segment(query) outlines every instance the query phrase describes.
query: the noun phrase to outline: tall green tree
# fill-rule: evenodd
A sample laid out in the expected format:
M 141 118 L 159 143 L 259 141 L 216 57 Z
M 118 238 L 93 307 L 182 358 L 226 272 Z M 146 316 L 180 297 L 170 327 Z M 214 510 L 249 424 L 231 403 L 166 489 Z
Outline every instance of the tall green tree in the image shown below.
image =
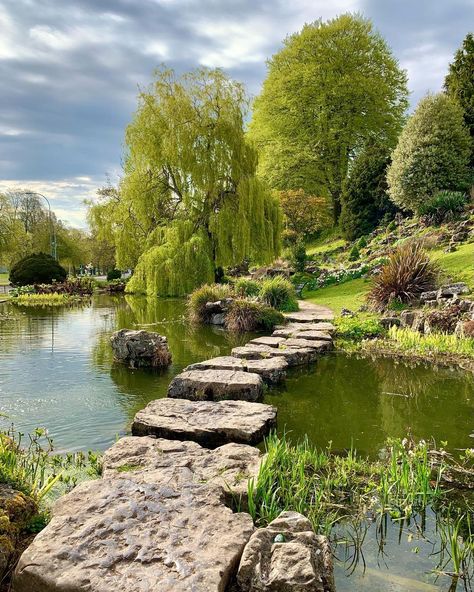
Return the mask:
M 346 239 L 353 240 L 369 233 L 376 228 L 384 216 L 394 214 L 396 210 L 388 195 L 388 187 L 386 177 L 390 159 L 389 149 L 374 142 L 366 146 L 351 165 L 351 169 L 342 194 L 342 209 L 340 221 L 341 230 Z
M 351 160 L 370 138 L 393 147 L 404 121 L 408 95 L 405 72 L 401 70 L 385 41 L 374 29 L 370 21 L 358 15 L 344 14 L 332 20 L 305 25 L 301 31 L 287 38 L 282 49 L 270 59 L 262 92 L 255 102 L 250 134 L 261 151 L 260 172 L 273 188 L 278 190 L 303 188 L 307 194 L 328 196 L 332 199 L 334 220 L 338 220 L 341 208 L 341 194 Z
M 394 203 L 403 209 L 416 212 L 425 201 L 441 190 L 467 191 L 473 178 L 469 167 L 470 151 L 470 136 L 463 119 L 463 112 L 458 102 L 443 93 L 429 95 L 422 99 L 401 133 L 397 146 L 392 155 L 392 162 L 388 170 L 387 176 L 390 197 Z
M 474 167 L 474 37 L 473 33 L 468 33 L 465 38 L 460 49 L 457 50 L 453 61 L 449 67 L 449 71 L 445 79 L 444 86 L 448 95 L 457 100 L 463 109 L 464 120 L 470 134 L 471 140 L 471 167 Z
M 129 291 L 161 295 L 180 295 L 188 293 L 198 285 L 213 281 L 217 268 L 239 263 L 246 258 L 261 264 L 273 260 L 280 250 L 281 213 L 278 201 L 264 183 L 256 178 L 257 154 L 244 135 L 244 119 L 248 103 L 242 85 L 229 79 L 221 70 L 200 69 L 179 77 L 170 69 L 157 71 L 155 80 L 149 91 L 141 93 L 139 107 L 126 133 L 126 155 L 123 179 L 118 190 L 93 207 L 91 213 L 96 225 L 105 228 L 105 234 L 112 238 L 116 247 L 118 267 L 135 266 L 135 272 L 128 286 Z

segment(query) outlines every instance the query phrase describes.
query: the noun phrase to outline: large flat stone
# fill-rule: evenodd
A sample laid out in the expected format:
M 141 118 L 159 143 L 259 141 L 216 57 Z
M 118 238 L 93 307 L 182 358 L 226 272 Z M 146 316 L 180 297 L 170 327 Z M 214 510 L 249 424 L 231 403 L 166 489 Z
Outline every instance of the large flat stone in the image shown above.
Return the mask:
M 314 350 L 319 353 L 329 350 L 332 346 L 332 341 L 321 341 L 311 340 L 300 338 L 287 338 L 282 344 L 283 347 L 294 348 L 310 348 Z
M 284 340 L 285 339 L 277 336 L 262 336 L 264 337 L 259 337 L 251 340 L 249 343 L 259 345 L 263 345 L 276 348 L 280 346 L 278 345 L 283 342 Z
M 206 370 L 193 370 L 185 371 L 173 378 L 168 389 L 168 398 L 185 398 L 198 401 L 208 400 L 213 401 L 229 400 L 260 401 L 263 397 L 263 384 L 262 379 L 259 375 L 249 372 L 230 370 L 219 370 L 210 369 Z
M 139 482 L 122 477 L 96 480 L 83 483 L 55 504 L 52 520 L 22 555 L 15 571 L 13 587 L 14 592 L 152 592 L 223 592 L 236 568 L 243 549 L 254 529 L 250 514 L 234 513 L 224 506 L 218 491 L 205 485 L 184 484 L 177 488 L 163 484 Z
M 248 487 L 248 480 L 257 477 L 263 455 L 258 448 L 243 444 L 230 443 L 211 450 L 200 446 L 197 442 L 170 440 L 146 436 L 142 437 L 129 436 L 120 439 L 103 454 L 103 477 L 126 476 L 133 480 L 144 481 L 152 479 L 159 484 L 179 484 L 183 482 L 205 483 L 210 486 L 216 487 L 223 491 L 228 505 L 238 500 L 247 507 Z
M 293 322 L 306 323 L 312 323 L 316 322 L 329 321 L 333 320 L 334 316 L 332 313 L 305 311 L 305 310 L 288 313 L 284 313 L 285 318 L 289 321 Z
M 231 442 L 249 444 L 258 444 L 276 424 L 277 409 L 273 406 L 257 403 L 251 403 L 243 401 L 222 401 L 218 402 L 202 401 L 191 401 L 184 399 L 173 399 L 165 398 L 152 401 L 142 410 L 137 413 L 132 424 L 132 434 L 138 436 L 152 435 L 162 438 L 177 440 L 191 440 L 208 447 L 214 448 Z
M 335 332 L 336 328 L 331 322 L 323 322 L 305 323 L 291 322 L 284 325 L 279 325 L 274 328 L 278 330 L 305 331 L 321 331 L 329 333 Z
M 311 340 L 320 341 L 332 341 L 332 336 L 327 332 L 320 331 L 316 330 L 311 330 L 307 331 L 284 329 L 274 330 L 273 336 L 281 338 L 291 338 Z
M 240 563 L 237 578 L 240 592 L 335 592 L 332 555 L 329 543 L 326 537 L 315 534 L 308 519 L 296 512 L 284 512 L 265 528 L 256 530 L 245 548 Z M 275 541 L 275 537 L 282 537 L 282 542 Z
M 285 377 L 285 371 L 288 366 L 284 358 L 271 358 L 256 360 L 247 360 L 230 356 L 221 356 L 201 362 L 195 363 L 187 367 L 185 370 L 205 370 L 210 369 L 237 370 L 259 374 L 266 383 L 275 384 L 282 381 Z
M 245 346 L 237 347 L 232 349 L 232 356 L 243 358 L 250 360 L 264 359 L 274 357 L 281 357 L 287 362 L 288 366 L 294 366 L 307 364 L 313 362 L 316 358 L 316 353 L 314 349 L 305 347 L 303 348 L 275 348 L 253 344 L 248 344 Z

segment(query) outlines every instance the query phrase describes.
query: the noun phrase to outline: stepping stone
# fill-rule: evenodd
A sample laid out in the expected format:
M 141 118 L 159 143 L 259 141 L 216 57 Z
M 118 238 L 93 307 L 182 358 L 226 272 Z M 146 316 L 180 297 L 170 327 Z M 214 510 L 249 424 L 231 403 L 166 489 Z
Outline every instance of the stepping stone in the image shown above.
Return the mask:
M 290 338 L 285 340 L 283 345 L 289 348 L 300 348 L 304 347 L 306 348 L 310 348 L 320 353 L 331 349 L 332 345 L 332 341 L 320 341 L 310 340 L 298 338 Z
M 123 476 L 136 481 L 153 482 L 157 484 L 178 484 L 183 481 L 204 484 L 217 488 L 225 495 L 227 506 L 239 499 L 247 508 L 249 478 L 257 478 L 263 455 L 258 448 L 243 444 L 230 443 L 212 450 L 202 447 L 197 442 L 161 439 L 147 436 L 143 437 L 128 436 L 120 439 L 103 454 L 103 477 Z
M 257 529 L 252 535 L 244 550 L 238 570 L 237 581 L 240 592 L 272 592 L 277 591 L 335 592 L 332 554 L 329 542 L 325 536 L 316 535 L 309 520 L 299 513 L 286 511 L 282 513 L 265 528 Z
M 142 483 L 123 477 L 89 481 L 81 484 L 55 503 L 52 521 L 41 531 L 23 554 L 15 570 L 13 588 L 17 592 L 49 591 L 62 592 L 104 592 L 112 591 L 141 592 L 154 590 L 162 592 L 220 592 L 226 589 L 244 548 L 254 529 L 250 514 L 234 512 L 223 505 L 218 491 L 205 485 L 186 483 L 177 488 L 166 484 Z
M 317 357 L 314 349 L 305 347 L 299 348 L 292 348 L 288 347 L 284 348 L 274 348 L 266 346 L 252 344 L 248 344 L 245 346 L 237 347 L 232 349 L 232 356 L 243 358 L 250 360 L 263 359 L 274 357 L 278 357 L 283 358 L 287 362 L 288 366 L 294 366 L 307 364 L 314 361 Z
M 193 370 L 185 371 L 175 377 L 171 382 L 168 389 L 168 397 L 201 401 L 209 400 L 214 401 L 229 400 L 260 401 L 263 397 L 263 381 L 259 375 L 248 372 L 229 370 Z
M 184 370 L 205 370 L 210 369 L 237 370 L 259 374 L 266 383 L 275 384 L 281 382 L 285 377 L 288 365 L 284 358 L 271 358 L 255 360 L 247 360 L 230 356 L 223 356 L 190 365 Z
M 284 338 L 283 338 L 276 336 L 262 336 L 264 337 L 259 337 L 251 340 L 249 343 L 257 345 L 263 345 L 271 347 L 278 348 L 280 343 L 284 342 Z
M 214 448 L 231 442 L 249 444 L 254 445 L 260 443 L 263 439 L 276 424 L 277 411 L 275 407 L 268 405 L 243 401 L 222 401 L 218 402 L 204 401 L 190 401 L 186 399 L 174 399 L 165 398 L 152 401 L 142 410 L 137 413 L 132 424 L 132 434 L 136 436 L 152 435 L 161 438 L 176 440 L 190 440 L 209 448 Z
M 285 325 L 279 325 L 274 328 L 280 330 L 303 331 L 321 331 L 329 333 L 332 333 L 336 331 L 336 327 L 331 323 L 327 322 L 303 323 L 291 322 Z
M 285 317 L 288 321 L 303 323 L 312 323 L 316 322 L 329 321 L 333 320 L 334 316 L 332 313 L 317 312 L 313 312 L 301 310 L 302 311 L 298 311 L 290 313 L 283 313 Z
M 282 329 L 274 331 L 273 335 L 277 337 L 295 338 L 299 338 L 308 340 L 327 341 L 332 341 L 332 338 L 330 334 L 326 332 L 313 330 L 309 331 L 293 330 Z

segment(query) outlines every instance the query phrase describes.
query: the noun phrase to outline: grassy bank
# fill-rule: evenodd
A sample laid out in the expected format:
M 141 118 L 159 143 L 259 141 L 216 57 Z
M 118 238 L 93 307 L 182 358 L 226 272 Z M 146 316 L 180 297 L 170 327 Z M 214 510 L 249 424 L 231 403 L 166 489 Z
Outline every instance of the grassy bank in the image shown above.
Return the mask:
M 303 296 L 305 300 L 331 308 L 336 314 L 340 314 L 342 308 L 346 308 L 353 311 L 357 311 L 361 305 L 366 304 L 366 297 L 370 289 L 370 280 L 359 278 L 338 285 L 334 285 L 326 287 L 313 291 L 304 292 Z
M 8 278 L 9 274 L 7 273 L 0 273 L 0 285 L 7 285 L 9 284 L 9 280 Z

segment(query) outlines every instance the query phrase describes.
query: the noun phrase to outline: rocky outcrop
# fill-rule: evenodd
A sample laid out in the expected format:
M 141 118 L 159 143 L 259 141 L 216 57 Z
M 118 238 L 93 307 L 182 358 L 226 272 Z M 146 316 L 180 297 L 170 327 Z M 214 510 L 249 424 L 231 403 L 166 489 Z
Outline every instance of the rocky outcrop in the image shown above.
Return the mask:
M 288 365 L 283 358 L 271 358 L 256 360 L 247 360 L 230 356 L 222 356 L 190 365 L 184 370 L 206 370 L 210 369 L 227 370 L 236 370 L 258 374 L 262 377 L 263 381 L 269 384 L 275 384 L 281 382 L 285 377 Z
M 218 401 L 227 400 L 260 401 L 263 397 L 263 381 L 259 375 L 249 372 L 229 370 L 219 370 L 209 369 L 207 370 L 191 370 L 185 371 L 175 377 L 171 382 L 168 389 L 168 397 L 201 401 Z
M 153 435 L 161 438 L 177 440 L 190 440 L 210 448 L 214 448 L 231 442 L 249 444 L 259 444 L 276 424 L 277 409 L 273 406 L 257 403 L 251 403 L 243 401 L 222 401 L 218 402 L 204 401 L 191 401 L 184 399 L 171 399 L 165 398 L 151 401 L 147 407 L 136 414 L 132 426 L 132 434 L 138 436 Z
M 113 591 L 142 592 L 156 590 L 162 592 L 223 592 L 254 529 L 250 515 L 233 512 L 224 506 L 218 489 L 186 482 L 178 487 L 164 483 L 155 483 L 150 481 L 140 482 L 124 477 L 102 479 L 81 484 L 55 504 L 52 520 L 23 554 L 15 570 L 13 592 L 108 592 Z
M 224 494 L 228 506 L 239 500 L 241 506 L 247 507 L 248 483 L 249 479 L 256 479 L 262 459 L 262 454 L 258 448 L 242 444 L 231 443 L 211 450 L 191 441 L 168 440 L 159 438 L 130 436 L 122 438 L 106 451 L 103 458 L 103 476 L 107 478 L 121 475 L 140 482 L 154 482 L 160 484 L 172 484 L 176 486 L 189 482 L 208 485 L 217 488 Z
M 18 552 L 17 548 L 20 541 L 20 537 L 32 517 L 37 513 L 38 509 L 36 503 L 29 497 L 6 484 L 0 482 L 0 579 L 1 581 L 9 569 L 12 561 Z
M 288 366 L 293 366 L 304 365 L 312 362 L 316 359 L 317 353 L 313 348 L 304 347 L 298 348 L 277 348 L 253 344 L 248 344 L 244 346 L 238 347 L 232 349 L 232 356 L 245 359 L 252 360 L 264 359 L 274 357 L 281 357 L 287 362 Z
M 237 579 L 241 592 L 335 592 L 332 555 L 327 537 L 315 534 L 308 519 L 296 512 L 284 512 L 267 526 L 254 532 L 245 548 L 240 562 Z
M 114 355 L 114 359 L 119 362 L 127 364 L 130 368 L 145 367 L 167 367 L 171 362 L 171 354 L 169 350 L 166 337 L 162 336 L 157 333 L 140 330 L 134 330 L 122 329 L 115 332 L 111 337 L 111 343 Z

